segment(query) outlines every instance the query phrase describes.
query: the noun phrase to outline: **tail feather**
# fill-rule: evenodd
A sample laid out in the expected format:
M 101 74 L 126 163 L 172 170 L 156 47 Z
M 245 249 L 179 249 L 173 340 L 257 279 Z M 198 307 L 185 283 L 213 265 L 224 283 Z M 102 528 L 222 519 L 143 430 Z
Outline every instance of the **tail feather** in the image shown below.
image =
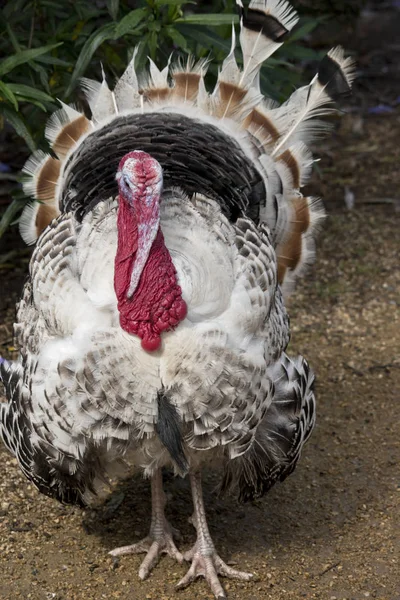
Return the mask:
M 213 104 L 213 114 L 222 119 L 232 117 L 248 103 L 250 99 L 250 93 L 248 87 L 243 84 L 243 80 L 242 73 L 237 64 L 235 56 L 236 38 L 234 27 L 232 27 L 232 40 L 230 53 L 223 62 L 221 70 L 219 74 L 217 84 L 212 96 Z M 262 96 L 255 97 L 255 103 L 258 104 Z
M 114 94 L 119 113 L 120 112 L 138 109 L 141 105 L 141 97 L 139 93 L 139 85 L 135 67 L 135 63 L 138 50 L 138 45 L 134 50 L 132 58 L 127 67 L 115 86 Z
M 276 167 L 282 181 L 284 189 L 291 190 L 295 190 L 303 187 L 310 177 L 313 163 L 312 153 L 311 152 L 306 145 L 301 142 L 297 142 L 277 157 Z
M 165 104 L 170 98 L 172 90 L 168 81 L 168 76 L 170 60 L 164 69 L 160 70 L 151 58 L 149 58 L 150 71 L 148 75 L 142 73 L 141 80 L 142 80 L 140 92 L 146 101 L 152 104 Z
M 51 202 L 55 197 L 55 191 L 60 173 L 61 162 L 51 157 L 39 149 L 29 158 L 24 167 L 23 172 L 26 178 L 23 184 L 24 192 L 28 195 L 33 196 L 39 200 L 45 202 Z
M 50 143 L 52 149 L 60 159 L 64 159 L 70 150 L 90 129 L 90 121 L 81 113 L 76 110 L 72 107 L 61 102 L 62 108 L 54 113 L 49 119 L 46 127 L 45 134 L 47 139 Z
M 267 153 L 272 149 L 280 137 L 279 122 L 274 117 L 272 110 L 275 103 L 271 100 L 264 100 L 253 108 L 244 120 L 243 124 L 244 128 L 256 138 Z
M 316 223 L 320 222 L 323 212 L 315 201 L 302 197 L 299 190 L 306 182 L 312 169 L 312 156 L 306 145 L 311 139 L 325 131 L 327 126 L 318 119 L 331 112 L 333 100 L 348 93 L 354 76 L 354 63 L 340 48 L 333 48 L 322 61 L 318 73 L 309 85 L 295 91 L 286 103 L 278 107 L 259 93 L 258 78 L 261 65 L 284 40 L 299 19 L 286 0 L 251 0 L 247 10 L 237 1 L 241 14 L 240 44 L 243 56 L 243 69 L 239 68 L 235 58 L 236 38 L 233 28 L 231 49 L 222 66 L 215 89 L 210 95 L 204 81 L 207 59 L 194 64 L 192 59 L 161 69 L 150 59 L 149 73 L 135 72 L 136 49 L 130 62 L 112 92 L 103 77 L 102 84 L 84 78 L 82 83 L 92 112 L 91 121 L 74 108 L 65 105 L 50 118 L 45 134 L 59 160 L 38 152 L 27 163 L 23 172 L 31 177 L 24 190 L 42 203 L 27 206 L 22 216 L 20 230 L 26 243 L 33 243 L 40 233 L 59 213 L 59 207 L 71 206 L 80 211 L 82 201 L 94 205 L 101 189 L 113 190 L 114 181 L 98 182 L 93 170 L 93 187 L 88 195 L 73 199 L 74 190 L 69 189 L 71 161 L 77 148 L 105 131 L 105 143 L 113 145 L 110 154 L 128 146 L 132 137 L 121 139 L 117 142 L 112 127 L 121 128 L 129 137 L 129 117 L 134 123 L 135 143 L 145 143 L 148 152 L 153 148 L 183 166 L 191 187 L 199 179 L 207 189 L 212 188 L 212 197 L 221 198 L 221 177 L 211 180 L 209 161 L 202 150 L 202 144 L 215 142 L 215 152 L 221 153 L 219 134 L 209 138 L 210 124 L 237 144 L 258 173 L 251 180 L 253 188 L 249 191 L 244 180 L 243 187 L 246 197 L 259 204 L 246 214 L 267 224 L 277 249 L 280 279 L 284 289 L 289 290 L 296 278 L 312 260 Z M 165 133 L 153 135 L 152 114 L 160 111 L 167 116 L 171 112 L 193 120 L 193 127 L 203 126 L 205 136 L 194 134 L 193 143 L 199 145 L 193 173 L 187 172 L 186 145 L 178 140 L 173 129 L 177 122 L 171 117 L 164 117 L 169 123 Z M 240 186 L 223 192 L 223 198 L 236 198 L 241 190 Z M 229 213 L 239 215 L 248 200 Z M 97 164 L 95 173 L 104 172 Z M 90 151 L 91 144 L 87 142 L 85 152 Z M 100 159 L 107 161 L 106 150 Z
M 25 207 L 19 222 L 19 227 L 21 236 L 28 245 L 34 244 L 38 236 L 47 226 L 50 222 L 60 214 L 56 200 L 56 192 L 62 164 L 60 160 L 52 157 L 39 150 L 34 153 L 28 160 L 23 169 L 23 173 L 26 177 L 23 187 L 26 194 L 34 197 L 41 202 L 30 203 Z
M 171 93 L 172 99 L 178 101 L 186 103 L 187 102 L 193 104 L 197 101 L 202 89 L 205 89 L 204 84 L 204 78 L 207 67 L 207 60 L 201 60 L 194 64 L 192 59 L 189 57 L 185 66 L 180 62 L 179 62 L 171 68 L 171 75 L 173 82 L 172 95 Z
M 325 216 L 325 212 L 321 201 L 317 198 L 309 197 L 307 198 L 300 196 L 294 196 L 290 199 L 291 217 L 286 228 L 286 235 L 284 239 L 277 247 L 278 277 L 278 281 L 282 286 L 284 294 L 288 295 L 293 289 L 297 279 L 302 276 L 309 266 L 313 264 L 315 257 L 315 239 L 319 228 Z
M 103 72 L 103 79 L 101 84 L 92 80 L 84 78 L 81 81 L 81 86 L 86 96 L 92 115 L 92 121 L 96 124 L 108 119 L 110 116 L 118 114 L 118 109 L 114 93 L 109 88 Z
M 286 103 L 277 110 L 277 115 L 286 121 L 285 130 L 271 155 L 275 156 L 295 141 L 308 142 L 326 131 L 326 125 L 315 119 L 333 113 L 332 102 L 342 95 L 348 94 L 355 76 L 354 62 L 350 57 L 345 58 L 343 49 L 339 47 L 331 50 L 321 63 L 319 71 L 310 84 L 295 91 Z
M 251 84 L 258 73 L 262 63 L 281 46 L 286 36 L 299 20 L 297 14 L 286 0 L 251 0 L 247 12 L 243 9 L 242 1 L 237 0 L 241 15 L 241 27 L 240 42 L 242 50 L 244 64 L 242 78 L 243 83 Z

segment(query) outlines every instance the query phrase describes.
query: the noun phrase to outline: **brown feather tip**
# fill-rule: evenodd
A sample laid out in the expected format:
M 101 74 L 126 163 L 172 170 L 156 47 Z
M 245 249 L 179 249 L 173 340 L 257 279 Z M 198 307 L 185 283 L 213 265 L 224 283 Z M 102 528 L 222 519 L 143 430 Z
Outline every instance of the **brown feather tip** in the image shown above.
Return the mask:
M 56 192 L 56 188 L 61 168 L 61 161 L 51 157 L 49 157 L 43 165 L 38 174 L 36 184 L 35 196 L 37 199 L 47 203 L 55 199 Z
M 52 148 L 57 155 L 62 158 L 66 156 L 70 149 L 75 146 L 75 145 L 82 136 L 86 134 L 90 127 L 90 122 L 83 114 L 72 122 L 66 124 L 60 131 L 53 143 Z
M 201 73 L 181 71 L 178 71 L 172 74 L 172 78 L 175 84 L 172 91 L 173 95 L 188 101 L 194 102 L 197 97 L 199 89 L 200 80 L 202 76 Z
M 310 210 L 309 206 L 308 199 L 303 197 L 298 197 L 293 200 L 293 202 L 295 213 L 295 219 L 292 221 L 293 225 L 293 230 L 296 230 L 300 233 L 305 233 L 308 229 L 310 225 Z
M 170 87 L 157 88 L 156 87 L 152 88 L 144 88 L 139 90 L 139 94 L 144 96 L 143 97 L 146 102 L 165 102 L 169 97 L 172 91 Z
M 31 245 L 35 243 L 38 237 L 51 221 L 59 215 L 60 211 L 53 205 L 45 204 L 41 204 L 37 202 L 26 204 L 19 221 L 19 228 L 21 236 L 27 245 Z
M 269 145 L 278 141 L 280 134 L 278 130 L 270 118 L 266 115 L 258 108 L 254 108 L 246 118 L 243 123 L 243 126 L 263 144 Z
M 307 198 L 299 197 L 293 198 L 292 202 L 294 211 L 293 219 L 291 222 L 291 229 L 288 236 L 285 241 L 278 249 L 277 255 L 278 265 L 278 280 L 281 285 L 287 269 L 294 271 L 300 262 L 302 254 L 302 236 L 309 228 L 311 220 L 310 217 L 310 210 Z
M 291 187 L 294 189 L 300 188 L 301 182 L 301 174 L 299 165 L 297 160 L 290 150 L 287 149 L 279 156 L 277 160 L 282 162 L 285 164 L 291 175 L 292 180 L 291 183 Z
M 218 82 L 219 98 L 220 98 L 216 112 L 217 115 L 227 117 L 233 114 L 237 111 L 244 100 L 248 92 L 248 90 L 234 84 L 223 81 Z
M 50 223 L 54 219 L 60 214 L 60 211 L 54 206 L 43 204 L 40 205 L 36 214 L 35 222 L 35 226 L 38 237 Z

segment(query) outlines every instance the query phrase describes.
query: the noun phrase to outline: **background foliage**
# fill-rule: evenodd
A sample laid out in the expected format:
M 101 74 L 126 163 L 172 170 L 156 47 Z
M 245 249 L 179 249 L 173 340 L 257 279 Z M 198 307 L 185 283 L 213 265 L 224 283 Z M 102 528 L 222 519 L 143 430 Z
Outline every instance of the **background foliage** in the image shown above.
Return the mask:
M 144 67 L 149 55 L 160 67 L 165 65 L 172 50 L 176 56 L 190 54 L 199 57 L 212 57 L 208 76 L 211 84 L 216 78 L 218 67 L 229 51 L 232 22 L 239 23 L 234 0 L 212 0 L 205 2 L 174 0 L 94 0 L 9 0 L 2 3 L 0 15 L 0 56 L 4 57 L 0 62 L 0 133 L 8 123 L 24 141 L 30 152 L 41 146 L 46 149 L 43 133 L 48 114 L 57 108 L 57 98 L 67 102 L 79 100 L 78 86 L 80 77 L 101 78 L 102 66 L 110 83 L 122 73 L 133 52 L 134 47 L 139 44 L 137 67 Z M 261 80 L 263 92 L 281 101 L 301 82 L 305 62 L 319 59 L 319 53 L 306 47 L 301 41 L 326 17 L 313 13 L 303 16 L 288 40 L 263 69 Z M 14 202 L 7 210 L 0 224 L 0 236 L 26 200 L 17 189 Z M 293 4 L 301 10 L 304 0 Z

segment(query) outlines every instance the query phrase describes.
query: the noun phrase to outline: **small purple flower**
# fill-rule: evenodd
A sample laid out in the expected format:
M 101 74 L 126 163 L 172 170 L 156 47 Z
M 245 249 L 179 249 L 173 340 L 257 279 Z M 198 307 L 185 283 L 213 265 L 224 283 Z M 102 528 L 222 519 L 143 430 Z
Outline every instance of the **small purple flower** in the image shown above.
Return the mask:
M 391 106 L 383 104 L 379 104 L 379 105 L 369 108 L 368 111 L 369 114 L 378 114 L 376 115 L 382 114 L 386 114 L 394 112 L 394 110 Z

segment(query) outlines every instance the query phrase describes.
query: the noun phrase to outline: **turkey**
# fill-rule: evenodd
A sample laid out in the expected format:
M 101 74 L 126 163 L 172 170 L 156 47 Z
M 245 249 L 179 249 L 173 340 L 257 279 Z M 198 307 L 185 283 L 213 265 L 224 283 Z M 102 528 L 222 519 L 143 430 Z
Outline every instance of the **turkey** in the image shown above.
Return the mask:
M 252 576 L 226 565 L 216 552 L 207 523 L 201 485 L 201 468 L 222 468 L 221 488 L 246 500 L 258 497 L 292 472 L 315 423 L 314 377 L 304 357 L 290 358 L 285 352 L 289 339 L 289 323 L 283 299 L 314 258 L 314 238 L 324 213 L 319 200 L 302 196 L 300 190 L 310 175 L 313 159 L 306 144 L 325 130 L 318 118 L 332 111 L 332 100 L 350 91 L 354 66 L 339 47 L 328 52 L 311 84 L 299 89 L 280 107 L 262 96 L 259 85 L 259 67 L 281 44 L 298 19 L 285 0 L 252 0 L 245 11 L 240 2 L 242 70 L 235 61 L 235 31 L 230 53 L 223 62 L 215 89 L 209 94 L 204 83 L 206 61 L 179 63 L 160 69 L 150 60 L 149 73 L 135 72 L 135 56 L 111 92 L 106 82 L 83 81 L 91 111 L 91 120 L 72 106 L 65 105 L 50 118 L 46 132 L 53 154 L 35 153 L 25 166 L 27 192 L 39 201 L 26 207 L 19 227 L 26 243 L 36 243 L 17 313 L 15 335 L 20 353 L 15 363 L 1 358 L 0 372 L 8 402 L 0 404 L 0 435 L 25 474 L 41 492 L 69 504 L 88 505 L 103 498 L 120 478 L 140 472 L 151 479 L 152 515 L 149 535 L 144 540 L 112 551 L 113 555 L 146 552 L 138 576 L 146 578 L 163 552 L 192 565 L 177 587 L 185 587 L 200 575 L 206 578 L 216 598 L 226 597 L 218 575 L 248 580 Z M 182 555 L 173 541 L 174 530 L 164 517 L 163 466 L 190 478 L 197 540 L 191 550 Z

